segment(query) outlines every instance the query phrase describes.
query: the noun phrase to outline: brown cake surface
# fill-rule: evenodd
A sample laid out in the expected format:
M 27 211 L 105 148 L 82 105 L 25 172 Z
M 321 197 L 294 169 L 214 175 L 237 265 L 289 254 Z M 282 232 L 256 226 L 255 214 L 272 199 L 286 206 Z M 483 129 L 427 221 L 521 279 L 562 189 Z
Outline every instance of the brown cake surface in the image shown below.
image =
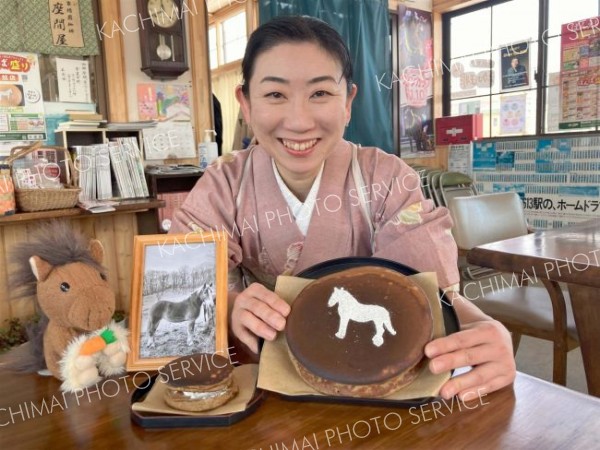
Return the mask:
M 292 359 L 303 379 L 320 391 L 334 394 L 360 396 L 381 396 L 398 389 L 412 381 L 417 373 L 416 366 L 424 358 L 424 345 L 431 340 L 433 324 L 429 302 L 423 290 L 407 277 L 389 269 L 371 266 L 365 266 L 346 270 L 323 277 L 306 286 L 294 301 L 288 318 L 285 332 Z M 344 338 L 341 328 L 345 316 L 349 317 Z M 339 302 L 329 307 L 332 294 Z M 347 298 L 348 293 L 359 305 Z

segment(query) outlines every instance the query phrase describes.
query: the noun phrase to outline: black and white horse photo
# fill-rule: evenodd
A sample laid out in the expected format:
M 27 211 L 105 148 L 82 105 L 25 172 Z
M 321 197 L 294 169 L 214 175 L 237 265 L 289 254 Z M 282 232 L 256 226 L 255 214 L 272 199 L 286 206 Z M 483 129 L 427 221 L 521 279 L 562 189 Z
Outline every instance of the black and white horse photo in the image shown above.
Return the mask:
M 155 348 L 154 335 L 161 320 L 165 320 L 174 323 L 187 322 L 187 345 L 191 346 L 194 342 L 194 330 L 196 321 L 200 316 L 201 311 L 205 309 L 204 303 L 209 301 L 209 285 L 205 285 L 200 289 L 191 293 L 185 300 L 179 302 L 164 300 L 154 303 L 151 308 L 147 331 L 149 336 L 148 341 L 149 347 Z
M 193 258 L 185 254 L 152 253 L 147 250 L 143 284 L 142 312 L 140 344 L 140 357 L 145 358 L 156 358 L 188 355 L 194 353 L 209 353 L 215 351 L 215 306 L 216 302 L 215 269 L 200 258 L 197 251 Z M 211 253 L 204 258 L 210 262 Z M 212 256 L 214 259 L 214 245 Z

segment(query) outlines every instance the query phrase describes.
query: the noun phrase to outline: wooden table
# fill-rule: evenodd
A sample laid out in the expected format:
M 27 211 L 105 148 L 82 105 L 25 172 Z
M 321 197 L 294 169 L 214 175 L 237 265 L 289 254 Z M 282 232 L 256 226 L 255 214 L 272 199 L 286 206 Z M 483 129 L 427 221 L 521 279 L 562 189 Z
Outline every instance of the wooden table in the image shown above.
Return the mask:
M 467 260 L 471 263 L 508 272 L 525 273 L 533 279 L 545 279 L 568 283 L 576 326 L 578 331 L 589 393 L 600 397 L 600 219 L 595 219 L 569 227 L 553 230 L 539 231 L 528 235 L 479 246 L 469 252 Z
M 419 449 L 447 448 L 524 449 L 532 448 L 559 449 L 600 448 L 600 399 L 578 393 L 519 373 L 514 386 L 463 404 L 454 401 L 423 404 L 422 408 L 405 409 L 286 401 L 270 393 L 254 414 L 227 428 L 144 429 L 130 421 L 129 400 L 133 389 L 132 378 L 114 378 L 101 384 L 99 390 L 77 398 L 73 395 L 61 395 L 58 380 L 31 375 L 15 375 L 2 372 L 0 376 L 0 444 L 3 449 L 40 449 L 44 448 L 89 449 L 177 449 L 196 448 L 204 450 L 223 449 L 231 450 L 244 449 L 327 449 L 331 448 L 394 449 L 404 448 Z M 137 378 L 137 385 L 143 384 L 143 376 Z

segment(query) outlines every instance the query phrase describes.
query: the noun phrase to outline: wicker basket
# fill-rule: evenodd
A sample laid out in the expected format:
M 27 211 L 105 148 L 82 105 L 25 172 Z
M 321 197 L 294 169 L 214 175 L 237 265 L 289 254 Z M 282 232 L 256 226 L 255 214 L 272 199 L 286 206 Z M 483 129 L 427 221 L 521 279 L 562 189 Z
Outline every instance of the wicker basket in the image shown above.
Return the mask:
M 78 198 L 82 188 L 76 187 L 76 176 L 68 177 L 68 183 L 63 189 L 23 189 L 15 188 L 15 198 L 17 206 L 20 211 L 27 212 L 44 211 L 48 210 L 72 208 L 77 204 Z M 37 142 L 30 146 L 20 146 L 12 148 L 8 163 L 12 164 L 15 160 L 25 156 L 41 147 L 47 149 L 58 149 L 65 152 L 66 160 L 71 174 L 75 175 L 76 173 L 67 149 L 62 147 L 48 146 L 42 146 L 41 142 Z

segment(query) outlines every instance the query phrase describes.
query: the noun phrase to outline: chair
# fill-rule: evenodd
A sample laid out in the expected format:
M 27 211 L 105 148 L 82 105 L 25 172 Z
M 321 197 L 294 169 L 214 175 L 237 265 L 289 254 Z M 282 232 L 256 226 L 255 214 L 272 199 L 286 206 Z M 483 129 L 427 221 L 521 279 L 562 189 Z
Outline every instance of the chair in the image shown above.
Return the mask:
M 428 194 L 426 188 L 426 179 L 427 173 L 432 169 L 430 168 L 425 166 L 419 165 L 414 165 L 408 164 L 419 176 L 420 180 L 420 184 L 421 190 L 424 196 L 427 197 Z
M 544 286 L 531 286 L 521 282 L 521 276 L 526 274 L 512 274 L 509 282 L 504 278 L 488 278 L 483 286 L 481 280 L 479 287 L 491 290 L 471 300 L 487 314 L 503 323 L 512 332 L 515 355 L 522 335 L 553 341 L 553 381 L 564 386 L 566 382 L 566 373 L 567 353 L 579 345 L 568 293 L 563 292 L 558 282 L 542 279 Z M 499 193 L 451 198 L 448 207 L 455 223 L 452 231 L 460 251 L 464 252 L 476 246 L 527 234 L 528 231 L 521 200 L 516 193 Z M 467 286 L 463 284 L 462 291 Z
M 440 206 L 440 201 L 441 195 L 439 192 L 439 180 L 440 176 L 443 171 L 441 170 L 432 170 L 427 175 L 427 189 L 430 199 L 433 200 L 436 206 Z
M 477 190 L 474 185 L 473 181 L 468 175 L 458 172 L 443 172 L 440 176 L 439 183 L 439 187 L 441 194 L 441 199 L 443 203 L 443 206 L 447 206 L 450 202 L 451 198 L 463 196 L 468 196 L 477 195 Z

